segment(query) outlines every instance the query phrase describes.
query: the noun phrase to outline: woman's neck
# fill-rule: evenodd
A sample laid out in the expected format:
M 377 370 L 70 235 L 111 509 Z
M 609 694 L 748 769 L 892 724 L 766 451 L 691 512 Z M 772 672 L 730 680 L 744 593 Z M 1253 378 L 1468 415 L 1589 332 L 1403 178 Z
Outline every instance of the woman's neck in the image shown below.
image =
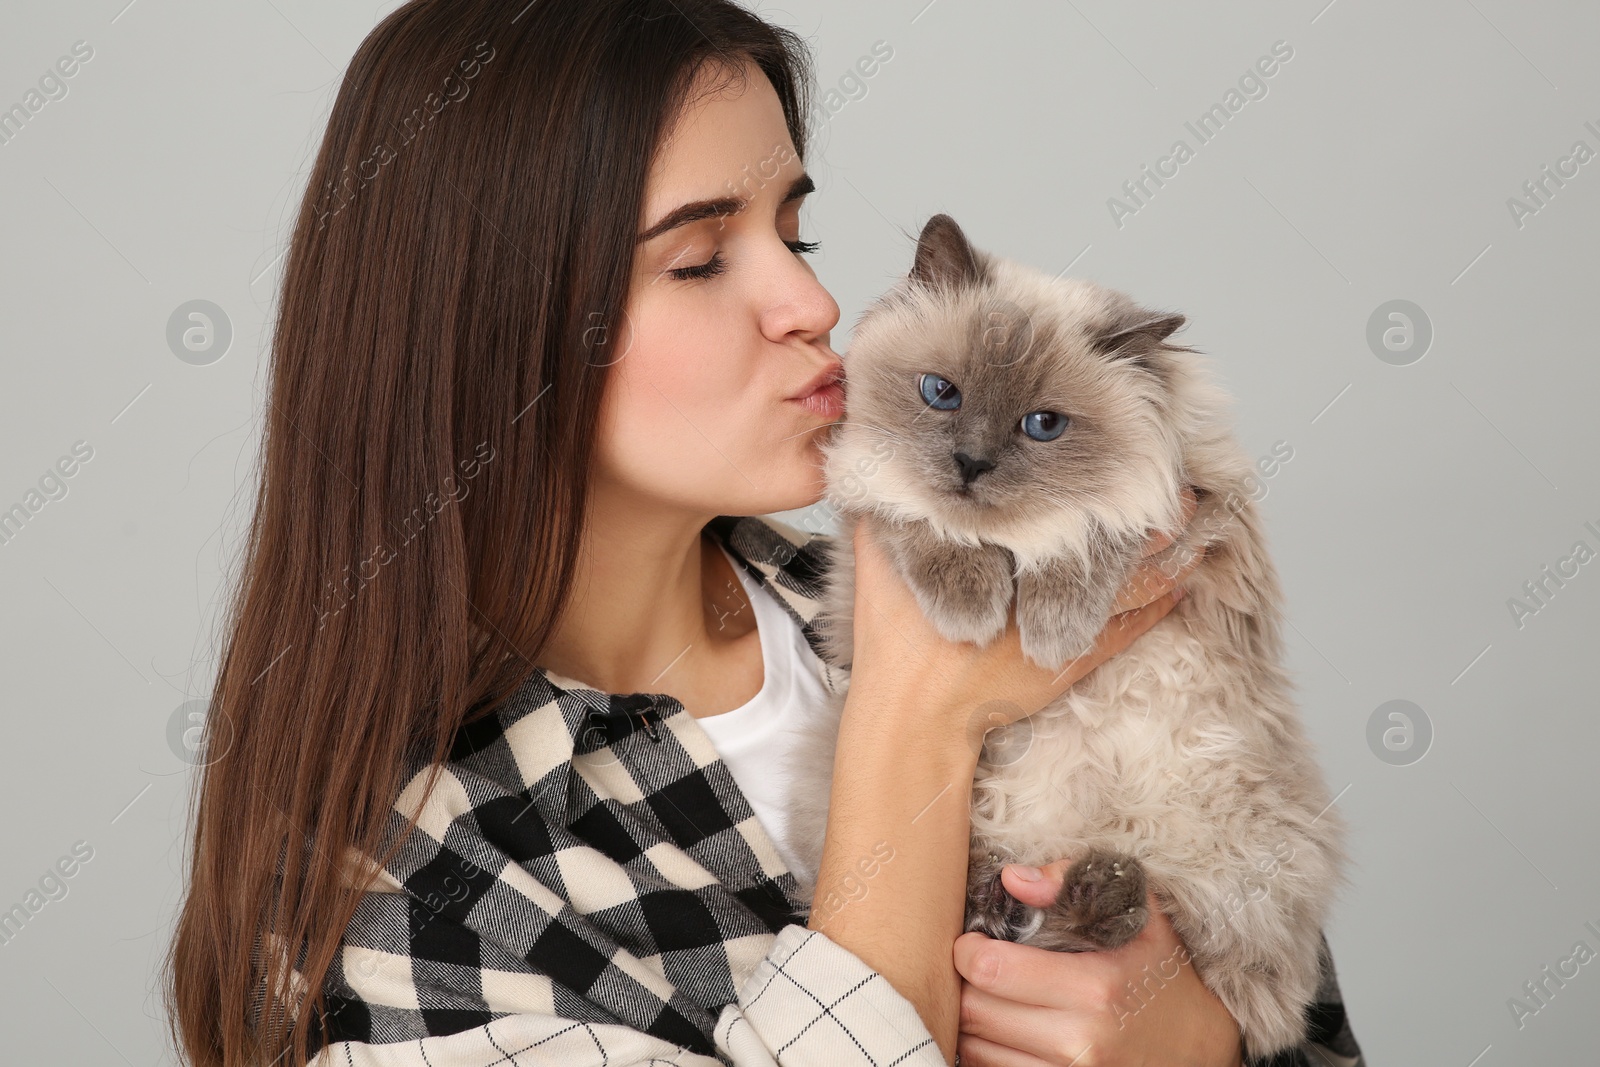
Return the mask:
M 695 716 L 718 714 L 746 703 L 761 687 L 763 672 L 758 630 L 746 595 L 727 558 L 704 526 L 709 517 L 694 515 L 651 515 L 635 507 L 610 515 L 598 500 L 592 507 L 567 609 L 538 657 L 539 664 L 552 672 L 611 693 L 658 692 L 673 695 Z

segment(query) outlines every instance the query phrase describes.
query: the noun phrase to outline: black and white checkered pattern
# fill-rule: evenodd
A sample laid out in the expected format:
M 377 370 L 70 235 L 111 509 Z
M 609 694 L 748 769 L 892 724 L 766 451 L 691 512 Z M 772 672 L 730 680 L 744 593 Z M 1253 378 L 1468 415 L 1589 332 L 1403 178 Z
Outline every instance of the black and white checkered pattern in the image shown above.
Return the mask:
M 854 955 L 806 927 L 795 882 L 702 729 L 667 693 L 608 694 L 540 669 L 492 716 L 462 728 L 419 821 L 358 908 L 326 980 L 318 1064 L 414 1065 L 719 1063 L 942 1064 L 938 1050 L 911 1005 Z M 707 528 L 798 622 L 810 644 L 831 544 L 768 517 L 721 516 Z M 1259 1067 L 1361 1067 L 1328 956 L 1313 1048 Z M 428 768 L 418 768 L 396 802 L 390 825 L 398 835 L 421 794 Z

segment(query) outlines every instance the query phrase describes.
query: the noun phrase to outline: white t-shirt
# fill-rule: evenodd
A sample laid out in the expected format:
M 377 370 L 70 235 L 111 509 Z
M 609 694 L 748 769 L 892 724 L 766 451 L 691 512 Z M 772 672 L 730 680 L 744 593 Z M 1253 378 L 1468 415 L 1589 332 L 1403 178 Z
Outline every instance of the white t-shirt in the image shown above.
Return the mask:
M 750 701 L 730 711 L 697 719 L 768 833 L 789 870 L 798 877 L 815 875 L 804 867 L 791 846 L 790 797 L 795 782 L 790 772 L 795 716 L 820 714 L 830 698 L 821 680 L 824 665 L 811 648 L 797 623 L 761 584 L 728 556 L 755 614 L 763 663 L 763 686 Z

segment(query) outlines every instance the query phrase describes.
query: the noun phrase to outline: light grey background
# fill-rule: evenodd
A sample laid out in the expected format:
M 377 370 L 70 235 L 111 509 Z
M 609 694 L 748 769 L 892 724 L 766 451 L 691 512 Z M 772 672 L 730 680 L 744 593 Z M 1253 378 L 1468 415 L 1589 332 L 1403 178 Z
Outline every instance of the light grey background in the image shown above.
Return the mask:
M 804 228 L 824 245 L 817 269 L 843 308 L 836 349 L 867 302 L 909 266 L 910 235 L 935 211 L 950 211 L 980 246 L 1053 271 L 1069 269 L 1190 317 L 1181 339 L 1205 348 L 1237 401 L 1238 436 L 1253 456 L 1292 447 L 1262 506 L 1288 595 L 1291 664 L 1328 779 L 1353 827 L 1355 883 L 1328 929 L 1355 1030 L 1373 1066 L 1595 1063 L 1600 961 L 1587 964 L 1519 1027 L 1507 1002 L 1582 942 L 1599 952 L 1600 865 L 1594 814 L 1600 739 L 1595 693 L 1600 561 L 1583 565 L 1519 626 L 1509 602 L 1582 541 L 1600 551 L 1595 308 L 1600 160 L 1588 162 L 1519 226 L 1508 203 L 1581 142 L 1600 152 L 1600 12 L 1593 4 L 1490 0 L 1182 3 L 793 0 L 763 13 L 812 39 L 821 85 L 836 87 L 880 39 L 894 56 L 842 98 L 809 162 L 819 184 Z M 7 0 L 0 38 L 0 108 L 17 101 L 80 39 L 94 55 L 0 153 L 0 352 L 0 511 L 20 502 L 80 439 L 94 455 L 0 552 L 5 708 L 0 910 L 13 906 L 80 840 L 94 855 L 0 952 L 0 1021 L 10 1062 L 169 1064 L 153 975 L 179 899 L 188 768 L 168 741 L 174 709 L 210 689 L 219 591 L 248 516 L 269 324 L 286 233 L 343 64 L 389 4 L 337 0 L 99 0 L 28 6 Z M 227 356 L 206 367 L 180 361 L 167 345 L 168 316 L 195 298 L 219 304 L 235 330 Z M 1435 333 L 1427 353 L 1404 366 L 1381 360 L 1367 341 L 1369 317 L 1396 298 L 1419 305 Z M 1368 744 L 1368 719 L 1388 700 L 1413 701 L 1434 731 L 1425 759 L 1396 766 Z M 1294 52 L 1208 144 L 1186 129 L 1280 40 Z M 1195 156 L 1118 226 L 1107 203 L 1182 138 Z

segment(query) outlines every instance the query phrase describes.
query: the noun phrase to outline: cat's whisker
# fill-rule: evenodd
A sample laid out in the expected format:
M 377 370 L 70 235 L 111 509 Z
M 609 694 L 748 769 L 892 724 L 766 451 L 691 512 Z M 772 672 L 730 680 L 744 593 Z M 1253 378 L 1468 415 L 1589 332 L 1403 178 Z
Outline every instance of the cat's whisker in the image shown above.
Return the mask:
M 904 435 L 880 426 L 865 424 L 854 424 L 860 429 L 870 432 L 896 446 L 904 445 L 907 439 Z
M 819 426 L 810 427 L 799 432 L 779 440 L 786 441 L 809 433 L 813 433 L 820 429 L 826 429 L 833 425 L 832 423 Z

